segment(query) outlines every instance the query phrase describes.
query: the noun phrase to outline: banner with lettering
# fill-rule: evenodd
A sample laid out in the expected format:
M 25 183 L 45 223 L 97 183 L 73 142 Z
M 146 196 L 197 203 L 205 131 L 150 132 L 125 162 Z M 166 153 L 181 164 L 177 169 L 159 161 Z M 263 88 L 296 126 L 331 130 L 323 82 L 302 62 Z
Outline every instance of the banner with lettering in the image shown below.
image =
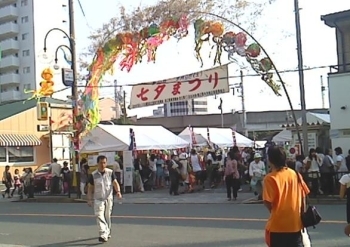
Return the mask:
M 162 104 L 170 102 L 174 102 L 204 97 L 221 94 L 229 92 L 228 71 L 228 65 L 224 65 L 222 66 L 174 78 L 155 82 L 138 84 L 132 87 L 130 103 L 129 109 Z

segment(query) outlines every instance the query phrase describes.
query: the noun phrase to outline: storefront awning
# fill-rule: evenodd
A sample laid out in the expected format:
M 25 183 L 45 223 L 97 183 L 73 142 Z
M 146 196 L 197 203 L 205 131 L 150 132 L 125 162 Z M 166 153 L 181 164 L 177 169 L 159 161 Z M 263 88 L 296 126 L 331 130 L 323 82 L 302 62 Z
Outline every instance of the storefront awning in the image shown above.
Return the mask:
M 37 146 L 41 145 L 41 142 L 39 138 L 34 135 L 28 134 L 24 135 L 20 134 L 0 134 L 0 146 L 4 147 L 7 146 L 13 147 L 28 146 Z

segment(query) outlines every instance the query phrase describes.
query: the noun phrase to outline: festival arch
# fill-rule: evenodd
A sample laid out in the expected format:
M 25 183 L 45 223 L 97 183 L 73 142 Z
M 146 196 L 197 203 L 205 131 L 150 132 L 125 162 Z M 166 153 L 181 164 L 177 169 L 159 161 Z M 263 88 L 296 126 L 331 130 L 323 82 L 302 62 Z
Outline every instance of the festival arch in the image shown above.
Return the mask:
M 145 61 L 150 62 L 156 62 L 157 50 L 161 45 L 170 39 L 182 40 L 188 36 L 190 25 L 193 25 L 195 33 L 195 55 L 200 65 L 203 66 L 203 60 L 202 47 L 204 43 L 212 41 L 214 44 L 213 48 L 215 53 L 213 65 L 221 65 L 221 57 L 226 55 L 229 61 L 234 62 L 236 57 L 240 57 L 246 60 L 251 67 L 261 78 L 276 96 L 281 96 L 281 89 L 284 91 L 291 109 L 295 124 L 298 126 L 297 121 L 290 98 L 284 83 L 273 62 L 266 51 L 254 37 L 242 27 L 226 18 L 212 13 L 195 12 L 204 16 L 211 16 L 210 20 L 205 19 L 204 17 L 191 22 L 186 14 L 176 17 L 166 19 L 159 24 L 154 23 L 148 26 L 142 28 L 136 32 L 121 32 L 107 40 L 103 46 L 98 48 L 89 69 L 89 78 L 84 91 L 76 102 L 78 109 L 74 128 L 78 135 L 86 133 L 97 125 L 100 120 L 98 103 L 99 95 L 99 84 L 105 74 L 112 70 L 117 59 L 120 60 L 119 66 L 122 71 L 130 72 L 135 64 Z M 279 83 L 274 80 L 275 73 L 277 75 Z M 300 143 L 300 133 L 297 127 L 298 138 Z M 224 25 L 224 23 L 230 24 L 230 27 Z M 237 29 L 231 28 L 232 25 Z

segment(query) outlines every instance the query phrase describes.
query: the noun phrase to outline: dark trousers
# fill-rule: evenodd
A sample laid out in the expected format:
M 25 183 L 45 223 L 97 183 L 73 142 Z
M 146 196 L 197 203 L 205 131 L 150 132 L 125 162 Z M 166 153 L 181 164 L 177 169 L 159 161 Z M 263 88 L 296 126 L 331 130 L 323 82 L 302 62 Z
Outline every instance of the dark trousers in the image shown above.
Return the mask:
M 169 193 L 171 194 L 175 193 L 173 194 L 178 194 L 179 185 L 180 179 L 179 175 L 174 175 L 170 177 L 170 188 Z
M 6 190 L 4 191 L 4 195 L 8 194 L 9 197 L 10 195 L 10 190 L 12 186 L 12 184 L 7 182 L 5 184 Z
M 274 232 L 270 233 L 270 246 L 268 247 L 303 247 L 302 237 L 301 232 L 291 233 L 272 233 Z
M 56 177 L 52 177 L 51 182 L 51 193 L 54 194 L 58 194 L 59 192 L 59 182 L 60 178 L 55 176 Z
M 334 191 L 333 174 L 334 173 L 321 173 L 321 179 L 320 177 L 321 183 L 321 188 L 324 193 L 328 195 L 331 195 Z
M 319 178 L 309 178 L 311 182 L 311 192 L 313 196 L 317 196 L 319 192 Z
M 28 198 L 34 198 L 34 185 L 29 185 L 27 189 L 27 194 L 28 192 L 27 196 L 28 194 Z
M 18 184 L 16 184 L 15 183 L 14 188 L 12 191 L 11 196 L 13 196 L 15 191 L 16 191 L 16 188 L 19 194 L 19 187 L 22 185 Z
M 230 176 L 226 176 L 225 180 L 227 192 L 227 198 L 232 199 L 231 192 L 233 196 L 236 200 L 237 196 L 237 193 L 239 189 L 240 185 L 239 179 L 234 179 L 232 175 Z

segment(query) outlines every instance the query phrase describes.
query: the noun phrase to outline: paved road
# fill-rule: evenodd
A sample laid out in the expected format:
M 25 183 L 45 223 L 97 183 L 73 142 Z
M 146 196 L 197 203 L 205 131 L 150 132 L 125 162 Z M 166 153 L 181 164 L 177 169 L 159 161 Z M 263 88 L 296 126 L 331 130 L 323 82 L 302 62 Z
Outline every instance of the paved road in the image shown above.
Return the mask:
M 191 247 L 231 247 L 235 246 L 254 247 L 265 247 L 263 238 L 265 221 L 268 214 L 262 205 L 222 204 L 116 204 L 114 210 L 112 240 L 102 246 L 125 247 L 178 247 L 182 246 Z M 92 216 L 92 209 L 85 204 L 19 203 L 3 201 L 0 204 L 0 247 L 24 247 L 28 246 L 44 247 L 93 246 L 97 245 L 97 231 L 95 220 Z M 343 205 L 318 206 L 325 221 L 315 229 L 310 231 L 315 247 L 341 247 L 350 246 L 350 239 L 343 234 L 343 228 L 346 222 L 343 222 L 345 209 Z

